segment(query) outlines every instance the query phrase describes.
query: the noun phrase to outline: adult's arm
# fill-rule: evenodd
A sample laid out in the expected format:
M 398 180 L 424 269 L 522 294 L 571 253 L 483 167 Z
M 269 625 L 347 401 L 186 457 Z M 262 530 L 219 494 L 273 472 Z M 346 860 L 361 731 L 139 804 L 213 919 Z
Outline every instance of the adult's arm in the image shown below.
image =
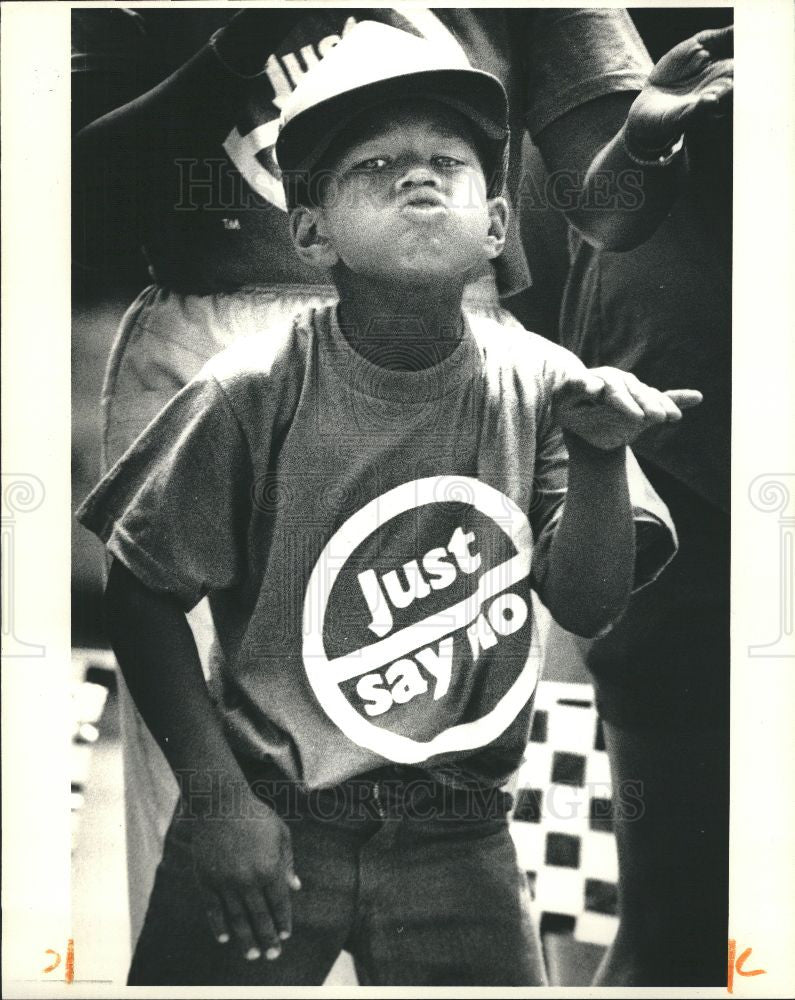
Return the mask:
M 78 134 L 79 146 L 92 145 L 110 156 L 115 153 L 114 144 L 119 142 L 138 152 L 143 151 L 148 143 L 156 145 L 166 139 L 191 141 L 197 128 L 206 134 L 228 127 L 229 116 L 238 110 L 240 100 L 250 92 L 252 80 L 263 75 L 267 56 L 301 16 L 294 10 L 270 9 L 265 10 L 244 10 L 222 28 L 184 64 L 168 77 L 146 92 L 84 127 Z
M 244 9 L 170 76 L 145 92 L 80 129 L 73 140 L 73 233 L 75 257 L 84 264 L 103 263 L 108 255 L 127 256 L 130 250 L 138 251 L 141 225 L 156 196 L 167 197 L 169 193 L 157 190 L 156 178 L 174 158 L 195 156 L 203 136 L 205 149 L 221 145 L 246 98 L 262 77 L 268 87 L 263 67 L 268 54 L 289 31 L 304 9 Z
M 542 129 L 534 138 L 550 174 L 562 182 L 549 188 L 564 193 L 566 201 L 559 206 L 588 241 L 601 249 L 628 250 L 643 243 L 655 230 L 670 209 L 687 176 L 686 141 L 681 151 L 667 155 L 680 137 L 698 129 L 708 116 L 728 114 L 732 93 L 733 28 L 702 31 L 674 47 L 654 67 L 643 90 L 635 97 L 630 93 L 607 94 L 572 109 Z

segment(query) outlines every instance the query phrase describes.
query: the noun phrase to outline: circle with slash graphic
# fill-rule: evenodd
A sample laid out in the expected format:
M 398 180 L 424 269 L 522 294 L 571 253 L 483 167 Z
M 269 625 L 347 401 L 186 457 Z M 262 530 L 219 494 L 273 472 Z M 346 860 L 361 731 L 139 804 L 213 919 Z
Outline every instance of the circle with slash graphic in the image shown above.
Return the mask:
M 303 662 L 311 688 L 326 714 L 351 741 L 397 763 L 419 763 L 435 755 L 483 747 L 501 735 L 517 716 L 535 691 L 539 670 L 534 624 L 527 657 L 513 682 L 481 717 L 453 724 L 426 739 L 416 739 L 367 720 L 350 702 L 341 688 L 344 683 L 376 671 L 476 623 L 488 601 L 504 607 L 512 598 L 525 608 L 525 604 L 508 590 L 528 581 L 532 550 L 532 532 L 526 515 L 507 495 L 475 478 L 458 476 L 435 476 L 406 482 L 373 499 L 345 522 L 325 545 L 313 569 L 305 593 L 303 619 Z M 447 495 L 459 496 L 464 488 L 469 505 L 509 539 L 514 554 L 497 565 L 483 571 L 471 593 L 445 608 L 409 625 L 378 635 L 375 640 L 342 655 L 329 655 L 324 640 L 324 627 L 333 587 L 356 550 L 396 518 L 414 510 L 444 503 Z

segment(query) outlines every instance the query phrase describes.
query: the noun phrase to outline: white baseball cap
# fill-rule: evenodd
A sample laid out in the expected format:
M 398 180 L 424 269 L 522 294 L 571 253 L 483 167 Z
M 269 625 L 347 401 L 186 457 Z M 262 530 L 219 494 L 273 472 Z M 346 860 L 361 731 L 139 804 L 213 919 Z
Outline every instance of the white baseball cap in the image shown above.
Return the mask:
M 490 197 L 502 192 L 507 164 L 509 132 L 507 95 L 498 77 L 470 66 L 463 52 L 372 20 L 357 23 L 323 59 L 308 71 L 283 106 L 275 152 L 283 177 L 288 205 L 295 203 L 295 176 L 308 174 L 333 142 L 359 113 L 401 98 L 427 98 L 452 107 L 469 120 L 483 139 L 484 167 Z

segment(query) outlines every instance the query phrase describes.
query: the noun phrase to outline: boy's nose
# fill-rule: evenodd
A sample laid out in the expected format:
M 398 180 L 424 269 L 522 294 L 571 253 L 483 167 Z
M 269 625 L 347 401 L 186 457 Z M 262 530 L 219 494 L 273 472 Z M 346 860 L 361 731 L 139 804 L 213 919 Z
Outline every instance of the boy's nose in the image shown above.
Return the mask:
M 396 186 L 397 191 L 400 192 L 412 187 L 421 186 L 428 186 L 436 188 L 440 187 L 440 180 L 436 172 L 429 166 L 422 164 L 416 164 L 409 167 L 401 173 L 397 181 Z

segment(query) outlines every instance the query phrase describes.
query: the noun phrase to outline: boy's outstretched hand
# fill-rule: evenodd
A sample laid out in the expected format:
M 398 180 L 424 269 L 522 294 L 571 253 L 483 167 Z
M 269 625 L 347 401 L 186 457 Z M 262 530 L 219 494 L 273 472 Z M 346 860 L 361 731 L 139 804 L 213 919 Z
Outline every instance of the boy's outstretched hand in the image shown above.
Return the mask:
M 197 821 L 192 843 L 194 862 L 197 876 L 208 892 L 208 917 L 215 937 L 222 944 L 233 938 L 248 960 L 257 960 L 264 954 L 269 961 L 278 958 L 284 941 L 290 936 L 292 929 L 290 891 L 300 889 L 300 882 L 294 872 L 289 829 L 274 811 L 254 797 L 245 800 L 247 808 L 244 818 L 203 818 Z
M 648 386 L 630 373 L 611 367 L 584 370 L 570 377 L 556 389 L 552 402 L 554 419 L 564 431 L 574 435 L 601 450 L 611 450 L 631 444 L 640 434 L 657 425 L 679 421 L 682 417 L 682 410 L 697 406 L 703 399 L 701 392 L 688 389 L 661 391 Z

